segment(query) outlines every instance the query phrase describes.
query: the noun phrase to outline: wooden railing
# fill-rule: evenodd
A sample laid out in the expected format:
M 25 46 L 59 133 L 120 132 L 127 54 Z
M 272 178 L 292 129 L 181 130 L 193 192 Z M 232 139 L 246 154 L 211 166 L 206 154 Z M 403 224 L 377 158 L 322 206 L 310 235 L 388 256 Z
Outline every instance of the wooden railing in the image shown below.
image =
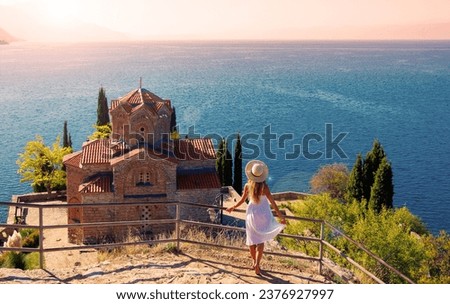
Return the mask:
M 241 227 L 226 225 L 220 223 L 204 222 L 182 219 L 180 211 L 181 206 L 188 206 L 192 208 L 210 208 L 222 213 L 226 208 L 219 206 L 205 205 L 187 202 L 105 203 L 61 204 L 14 203 L 10 202 L 0 202 L 0 206 L 7 206 L 11 208 L 38 208 L 38 225 L 29 225 L 21 223 L 0 224 L 0 227 L 16 229 L 30 228 L 39 230 L 39 248 L 0 247 L 0 251 L 39 252 L 40 268 L 44 269 L 44 254 L 48 252 L 77 250 L 110 248 L 145 244 L 168 243 L 175 243 L 179 251 L 182 243 L 196 244 L 235 250 L 246 251 L 248 248 L 210 243 L 204 241 L 190 240 L 181 236 L 181 224 L 201 227 L 205 227 L 223 230 L 239 231 L 245 234 L 245 229 Z M 44 246 L 44 230 L 51 229 L 100 227 L 145 225 L 175 224 L 175 237 L 156 240 L 147 240 L 81 245 L 48 248 Z M 44 224 L 44 209 L 59 208 L 118 207 L 145 206 L 162 205 L 175 207 L 175 218 L 129 221 L 97 222 L 69 224 L 48 225 Z M 325 262 L 324 254 L 325 248 L 337 254 L 376 283 L 385 283 L 373 273 L 366 269 L 353 259 L 324 239 L 324 229 L 330 229 L 336 234 L 344 238 L 376 261 L 382 267 L 395 274 L 404 282 L 414 284 L 412 280 L 390 265 L 359 243 L 353 240 L 331 224 L 323 220 L 290 216 L 286 216 L 287 220 L 306 221 L 320 225 L 320 236 L 302 236 L 282 233 L 278 236 L 313 243 L 317 243 L 319 247 L 318 256 L 312 256 L 282 252 L 266 252 L 266 254 L 316 262 L 318 266 L 318 273 L 323 275 L 323 266 L 338 275 L 333 268 Z M 246 212 L 241 210 L 235 210 L 235 212 Z

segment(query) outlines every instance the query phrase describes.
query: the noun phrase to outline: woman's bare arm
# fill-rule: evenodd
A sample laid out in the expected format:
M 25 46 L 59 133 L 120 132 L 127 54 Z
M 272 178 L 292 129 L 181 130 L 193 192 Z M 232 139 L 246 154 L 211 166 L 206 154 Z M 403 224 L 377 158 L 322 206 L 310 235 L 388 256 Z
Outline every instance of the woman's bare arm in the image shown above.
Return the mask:
M 272 207 L 275 211 L 280 219 L 280 220 L 282 224 L 286 224 L 286 221 L 283 215 L 280 211 L 276 203 L 273 198 L 269 188 L 267 185 L 264 188 L 264 193 L 268 199 Z
M 244 188 L 244 192 L 242 196 L 240 201 L 236 204 L 233 206 L 226 209 L 226 211 L 230 212 L 230 213 L 240 206 L 240 205 L 244 203 L 248 196 L 248 188 L 246 185 Z

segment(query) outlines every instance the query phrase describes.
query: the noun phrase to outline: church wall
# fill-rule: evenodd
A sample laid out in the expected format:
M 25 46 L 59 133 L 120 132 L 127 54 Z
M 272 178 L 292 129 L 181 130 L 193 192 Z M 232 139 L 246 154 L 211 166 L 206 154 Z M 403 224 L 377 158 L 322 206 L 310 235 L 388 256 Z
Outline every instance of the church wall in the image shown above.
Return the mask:
M 216 189 L 203 189 L 181 190 L 177 190 L 177 200 L 181 202 L 195 203 L 209 205 L 213 206 L 217 195 L 220 194 L 220 189 Z M 193 206 L 185 206 L 181 205 L 180 214 L 181 218 L 191 220 L 206 222 L 210 222 L 210 215 L 207 208 L 201 207 L 197 208 Z
M 81 168 L 68 168 L 67 174 L 68 186 L 67 194 L 69 203 L 109 203 L 113 202 L 130 203 L 170 202 L 183 201 L 209 205 L 213 205 L 216 197 L 221 189 L 205 189 L 177 190 L 177 169 L 190 169 L 215 168 L 215 160 L 201 160 L 172 162 L 173 160 L 162 159 L 151 155 L 142 154 L 132 156 L 128 159 L 121 159 L 115 158 L 112 163 L 113 167 L 109 164 L 99 164 L 85 165 Z M 129 104 L 125 101 L 121 101 L 122 103 L 110 111 L 113 141 L 123 140 L 131 147 L 138 145 L 140 141 L 153 145 L 160 141 L 163 135 L 169 137 L 170 133 L 170 102 L 155 114 L 151 104 L 146 103 L 142 104 Z M 116 206 L 72 208 L 69 212 L 69 223 L 82 223 L 128 221 L 135 221 L 157 219 L 175 219 L 175 206 L 163 205 L 144 205 L 135 206 Z M 144 238 L 160 233 L 173 231 L 175 224 L 165 224 L 151 225 L 143 223 L 131 227 L 109 225 L 105 227 L 69 228 L 69 240 L 78 243 L 93 243 L 113 241 L 126 241 L 128 237 L 140 236 Z M 89 176 L 102 172 L 113 171 L 113 192 L 107 193 L 78 193 L 78 186 Z M 181 218 L 210 222 L 210 214 L 206 208 L 196 208 L 189 206 L 181 206 Z M 126 157 L 134 154 L 130 153 Z

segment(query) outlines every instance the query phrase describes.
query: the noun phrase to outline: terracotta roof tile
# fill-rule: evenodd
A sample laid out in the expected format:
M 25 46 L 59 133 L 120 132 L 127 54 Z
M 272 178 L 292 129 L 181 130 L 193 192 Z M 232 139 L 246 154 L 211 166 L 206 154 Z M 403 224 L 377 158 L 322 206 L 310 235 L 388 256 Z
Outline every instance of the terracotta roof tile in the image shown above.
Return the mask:
M 82 156 L 82 151 L 78 151 L 65 156 L 63 161 L 64 165 L 69 166 L 76 167 L 80 167 L 81 160 Z
M 81 164 L 109 164 L 111 156 L 110 144 L 109 139 L 98 139 L 100 140 L 95 140 L 84 144 L 82 148 L 82 155 Z
M 190 174 L 186 173 L 181 174 L 177 174 L 177 188 L 181 190 L 198 189 L 221 188 L 220 181 L 216 172 L 208 172 L 196 173 L 194 172 Z
M 91 178 L 88 182 L 84 183 L 79 186 L 79 192 L 84 193 L 103 193 L 112 192 L 112 172 L 111 174 L 107 174 L 97 175 Z
M 213 143 L 211 139 L 207 138 L 200 139 L 180 139 L 174 141 L 174 153 L 176 157 L 180 160 L 200 160 L 215 159 L 216 155 Z
M 142 89 L 136 89 L 130 92 L 126 95 L 116 100 L 113 100 L 111 104 L 111 111 L 120 105 L 128 112 L 136 110 L 136 107 L 145 104 L 149 106 L 156 114 L 165 104 L 171 110 L 171 104 L 170 100 L 164 100 L 153 93 L 145 89 L 141 88 Z

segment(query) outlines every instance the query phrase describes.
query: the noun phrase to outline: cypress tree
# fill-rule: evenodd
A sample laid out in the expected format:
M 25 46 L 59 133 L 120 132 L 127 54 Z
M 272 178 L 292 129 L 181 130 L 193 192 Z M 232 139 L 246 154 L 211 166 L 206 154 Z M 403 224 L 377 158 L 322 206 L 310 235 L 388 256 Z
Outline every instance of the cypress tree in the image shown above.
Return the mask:
M 222 139 L 219 144 L 216 157 L 216 170 L 220 180 L 221 185 L 225 184 L 224 183 L 224 179 L 223 168 L 224 168 L 223 161 L 223 156 L 225 153 L 224 139 Z
M 238 134 L 236 143 L 234 151 L 234 170 L 233 187 L 238 194 L 241 195 L 242 193 L 242 145 L 241 143 L 240 134 Z
M 386 158 L 383 158 L 375 176 L 375 180 L 371 190 L 371 196 L 369 202 L 369 207 L 377 212 L 381 211 L 383 207 L 388 209 L 393 208 L 393 193 L 394 195 L 392 177 L 393 177 L 391 165 Z
M 170 127 L 170 131 L 173 132 L 177 131 L 177 129 L 176 124 L 177 126 L 176 117 L 176 112 L 175 107 L 173 107 L 173 111 L 171 117 Z
M 354 165 L 350 174 L 349 179 L 347 186 L 346 198 L 349 203 L 354 199 L 358 201 L 362 201 L 364 191 L 363 178 L 363 162 L 361 154 L 358 154 Z
M 223 163 L 223 174 L 224 178 L 223 183 L 224 186 L 232 186 L 233 184 L 233 165 L 232 156 L 228 148 L 228 143 L 226 140 L 224 144 L 225 152 L 222 156 L 223 160 L 222 165 Z
M 71 138 L 69 133 L 68 132 L 67 121 L 64 121 L 63 132 L 63 147 L 66 148 L 72 148 Z
M 97 119 L 97 126 L 101 126 L 109 124 L 110 122 L 107 98 L 104 90 L 102 86 L 99 91 L 98 98 Z
M 376 138 L 373 144 L 372 150 L 367 153 L 364 161 L 363 168 L 363 183 L 364 193 L 363 191 L 364 198 L 370 201 L 371 192 L 371 188 L 374 183 L 376 173 L 381 163 L 383 158 L 386 156 L 382 146 Z

